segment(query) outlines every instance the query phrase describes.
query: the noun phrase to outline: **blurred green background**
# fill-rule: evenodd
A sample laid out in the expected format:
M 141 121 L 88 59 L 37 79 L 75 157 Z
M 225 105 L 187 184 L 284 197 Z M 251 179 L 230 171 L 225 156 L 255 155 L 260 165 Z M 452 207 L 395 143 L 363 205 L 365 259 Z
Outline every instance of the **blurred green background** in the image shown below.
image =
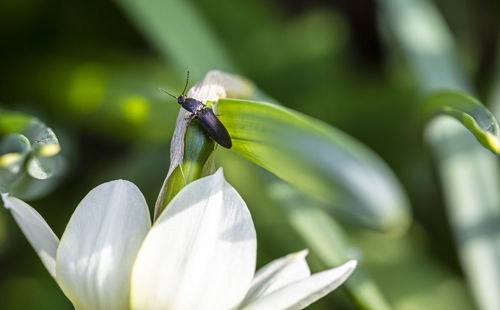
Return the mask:
M 79 1 L 6 0 L 0 2 L 0 109 L 18 111 L 37 117 L 55 132 L 62 148 L 63 167 L 49 188 L 26 200 L 39 211 L 59 236 L 77 204 L 90 189 L 105 181 L 121 178 L 130 180 L 139 186 L 152 209 L 168 168 L 170 139 L 179 107 L 157 89 L 162 87 L 175 93 L 183 87 L 186 69 L 191 71 L 191 86 L 213 68 L 238 74 L 253 81 L 260 89 L 283 105 L 323 121 L 355 137 L 383 158 L 401 182 L 410 200 L 414 221 L 406 233 L 384 234 L 344 222 L 327 224 L 335 231 L 340 226 L 349 245 L 350 256 L 361 260 L 365 272 L 373 281 L 384 301 L 366 306 L 358 305 L 351 291 L 341 288 L 313 305 L 309 309 L 495 309 L 484 305 L 473 293 L 475 284 L 464 273 L 461 261 L 460 238 L 457 244 L 446 203 L 454 193 L 440 176 L 439 160 L 433 161 L 432 147 L 423 140 L 427 124 L 418 110 L 422 92 L 429 88 L 418 71 L 426 65 L 412 60 L 412 55 L 398 37 L 398 25 L 390 19 L 400 14 L 391 2 L 362 0 L 314 1 L 151 0 Z M 500 26 L 500 3 L 496 1 L 435 0 L 425 2 L 449 30 L 459 71 L 457 80 L 467 79 L 469 87 L 448 83 L 473 93 L 495 113 L 500 100 L 498 33 Z M 230 152 L 221 150 L 218 157 L 228 179 L 244 198 L 252 212 L 258 235 L 258 265 L 302 248 L 311 248 L 309 263 L 316 272 L 328 266 L 316 249 L 328 248 L 327 238 L 316 246 L 297 227 L 305 225 L 287 211 L 269 183 L 263 182 L 262 169 Z M 71 305 L 46 271 L 6 210 L 0 211 L 0 309 L 71 309 Z M 421 32 L 404 33 L 419 44 Z M 491 229 L 497 235 L 499 222 L 494 222 Z M 500 274 L 491 271 L 497 282 Z M 494 176 L 498 170 L 487 170 Z

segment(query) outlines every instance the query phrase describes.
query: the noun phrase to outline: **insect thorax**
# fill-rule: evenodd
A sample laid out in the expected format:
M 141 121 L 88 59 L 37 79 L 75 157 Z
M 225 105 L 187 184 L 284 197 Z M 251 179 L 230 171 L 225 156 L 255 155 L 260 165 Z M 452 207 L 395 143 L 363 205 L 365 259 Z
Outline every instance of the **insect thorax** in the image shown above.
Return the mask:
M 203 109 L 205 105 L 202 102 L 192 98 L 186 98 L 181 106 L 185 109 L 190 112 L 194 114 L 196 114 Z

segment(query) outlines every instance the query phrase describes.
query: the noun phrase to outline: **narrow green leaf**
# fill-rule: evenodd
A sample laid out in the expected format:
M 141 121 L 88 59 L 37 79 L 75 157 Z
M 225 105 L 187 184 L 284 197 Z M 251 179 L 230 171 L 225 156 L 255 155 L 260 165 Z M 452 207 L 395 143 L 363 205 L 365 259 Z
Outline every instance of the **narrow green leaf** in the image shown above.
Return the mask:
M 498 158 L 478 145 L 463 126 L 447 117 L 439 117 L 430 122 L 426 131 L 426 137 L 434 153 L 446 203 L 449 221 L 455 237 L 458 253 L 465 276 L 475 297 L 478 309 L 489 310 L 500 309 L 500 248 L 498 240 L 500 240 L 500 197 L 499 192 L 500 182 Z M 383 16 L 382 20 L 388 22 L 388 26 L 400 45 L 396 50 L 403 50 L 417 79 L 418 86 L 425 93 L 436 90 L 453 88 L 473 93 L 472 87 L 459 63 L 453 39 L 444 19 L 432 0 L 379 0 Z M 488 122 L 478 126 L 488 131 Z M 475 121 L 480 118 L 475 115 Z
M 379 287 L 390 304 L 397 310 L 466 310 L 478 309 L 473 303 L 467 286 L 454 268 L 450 268 L 449 262 L 443 261 L 429 245 L 435 242 L 435 236 L 429 235 L 417 222 L 405 235 L 394 238 L 366 231 L 356 230 L 350 230 L 348 236 L 350 241 L 357 246 L 356 250 L 362 253 L 362 265 L 367 272 L 375 278 Z
M 423 101 L 423 109 L 426 116 L 441 114 L 449 115 L 463 124 L 476 138 L 483 146 L 489 149 L 496 154 L 500 153 L 499 127 L 497 121 L 491 112 L 475 98 L 461 91 L 444 90 L 430 93 Z
M 317 256 L 325 267 L 330 268 L 339 265 L 352 258 L 353 247 L 349 242 L 345 233 L 338 223 L 324 211 L 287 184 L 281 181 L 277 180 L 273 182 L 269 182 L 268 193 L 275 199 L 280 202 L 292 226 L 304 240 L 313 255 Z M 359 264 L 356 270 L 346 282 L 345 287 L 352 299 L 359 309 L 368 310 L 387 310 L 391 308 L 380 291 L 377 285 L 368 275 L 363 269 L 362 264 Z
M 279 177 L 294 185 L 302 191 L 328 207 L 334 207 L 350 219 L 376 230 L 388 232 L 400 232 L 406 229 L 410 221 L 408 202 L 401 186 L 387 165 L 374 153 L 354 139 L 322 122 L 286 108 L 272 104 L 230 99 L 222 99 L 216 104 L 220 118 L 227 128 L 233 140 L 233 150 L 243 156 L 272 172 Z
M 166 1 L 158 0 L 115 0 L 119 7 L 130 16 L 144 35 L 166 60 L 170 60 L 183 71 L 191 68 L 192 78 L 197 81 L 206 72 L 215 68 L 222 70 L 235 70 L 235 66 L 213 30 L 191 1 L 175 0 Z

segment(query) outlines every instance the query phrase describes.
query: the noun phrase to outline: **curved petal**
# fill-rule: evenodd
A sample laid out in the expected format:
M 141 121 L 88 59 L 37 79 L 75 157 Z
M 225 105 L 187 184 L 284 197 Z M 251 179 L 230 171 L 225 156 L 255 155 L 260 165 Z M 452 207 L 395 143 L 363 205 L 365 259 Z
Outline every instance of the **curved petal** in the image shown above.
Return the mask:
M 149 211 L 143 195 L 135 185 L 127 181 L 118 180 L 103 184 L 91 190 L 78 206 L 72 216 L 62 237 L 57 254 L 57 279 L 60 286 L 67 296 L 79 310 L 120 309 L 128 309 L 129 305 L 130 276 L 133 263 L 142 242 L 151 225 Z
M 302 309 L 306 307 L 335 289 L 345 281 L 355 268 L 356 264 L 356 260 L 351 260 L 341 266 L 315 274 L 306 279 L 294 283 L 252 302 L 251 304 L 243 308 L 245 310 L 266 310 L 285 309 L 289 310 Z
M 310 271 L 305 258 L 308 254 L 308 250 L 304 250 L 299 252 L 293 253 L 279 259 L 275 260 L 261 268 L 256 274 L 249 291 L 240 307 L 250 304 L 254 300 L 258 299 L 292 283 L 308 278 L 310 275 Z
M 235 306 L 242 300 L 250 285 L 255 270 L 256 252 L 256 235 L 251 216 L 244 202 L 237 192 L 224 179 L 220 168 L 214 175 L 199 179 L 189 184 L 172 200 L 148 234 L 139 253 L 133 270 L 132 279 L 131 301 L 132 309 L 163 309 L 176 310 L 229 309 Z
M 1 195 L 5 207 L 10 210 L 15 220 L 28 240 L 39 256 L 42 262 L 52 277 L 56 278 L 56 254 L 59 240 L 42 217 L 37 211 L 21 200 L 3 193 Z

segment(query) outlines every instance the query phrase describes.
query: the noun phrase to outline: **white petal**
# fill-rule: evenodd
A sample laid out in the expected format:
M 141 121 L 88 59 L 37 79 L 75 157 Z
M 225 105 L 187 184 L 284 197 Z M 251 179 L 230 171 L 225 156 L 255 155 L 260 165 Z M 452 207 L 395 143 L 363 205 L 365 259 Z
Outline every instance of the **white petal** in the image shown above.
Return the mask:
M 6 208 L 10 210 L 15 220 L 28 240 L 39 256 L 42 262 L 52 277 L 56 278 L 56 254 L 59 240 L 42 217 L 37 211 L 21 200 L 2 193 L 1 196 Z
M 306 279 L 299 281 L 254 301 L 246 307 L 241 308 L 245 310 L 266 310 L 287 309 L 289 310 L 302 309 L 329 293 L 343 283 L 353 271 L 356 265 L 356 261 L 352 260 L 341 266 L 315 274 Z
M 237 192 L 226 182 L 221 169 L 213 175 L 194 181 L 181 190 L 168 206 L 148 234 L 140 251 L 133 270 L 132 281 L 131 304 L 133 309 L 148 310 L 160 309 L 179 310 L 228 309 L 234 307 L 242 300 L 250 285 L 255 270 L 256 252 L 256 234 L 250 214 L 244 202 Z
M 273 261 L 260 269 L 255 276 L 250 289 L 240 307 L 250 304 L 254 300 L 256 300 L 292 283 L 308 278 L 310 275 L 310 271 L 305 258 L 308 253 L 307 249 L 302 251 L 290 254 L 284 257 Z
M 135 185 L 127 181 L 119 180 L 102 184 L 94 189 L 81 201 L 71 218 L 61 240 L 57 255 L 57 279 L 60 286 L 67 296 L 79 310 L 122 309 L 128 309 L 129 305 L 130 276 L 133 263 L 142 242 L 151 225 L 149 211 L 143 195 Z

